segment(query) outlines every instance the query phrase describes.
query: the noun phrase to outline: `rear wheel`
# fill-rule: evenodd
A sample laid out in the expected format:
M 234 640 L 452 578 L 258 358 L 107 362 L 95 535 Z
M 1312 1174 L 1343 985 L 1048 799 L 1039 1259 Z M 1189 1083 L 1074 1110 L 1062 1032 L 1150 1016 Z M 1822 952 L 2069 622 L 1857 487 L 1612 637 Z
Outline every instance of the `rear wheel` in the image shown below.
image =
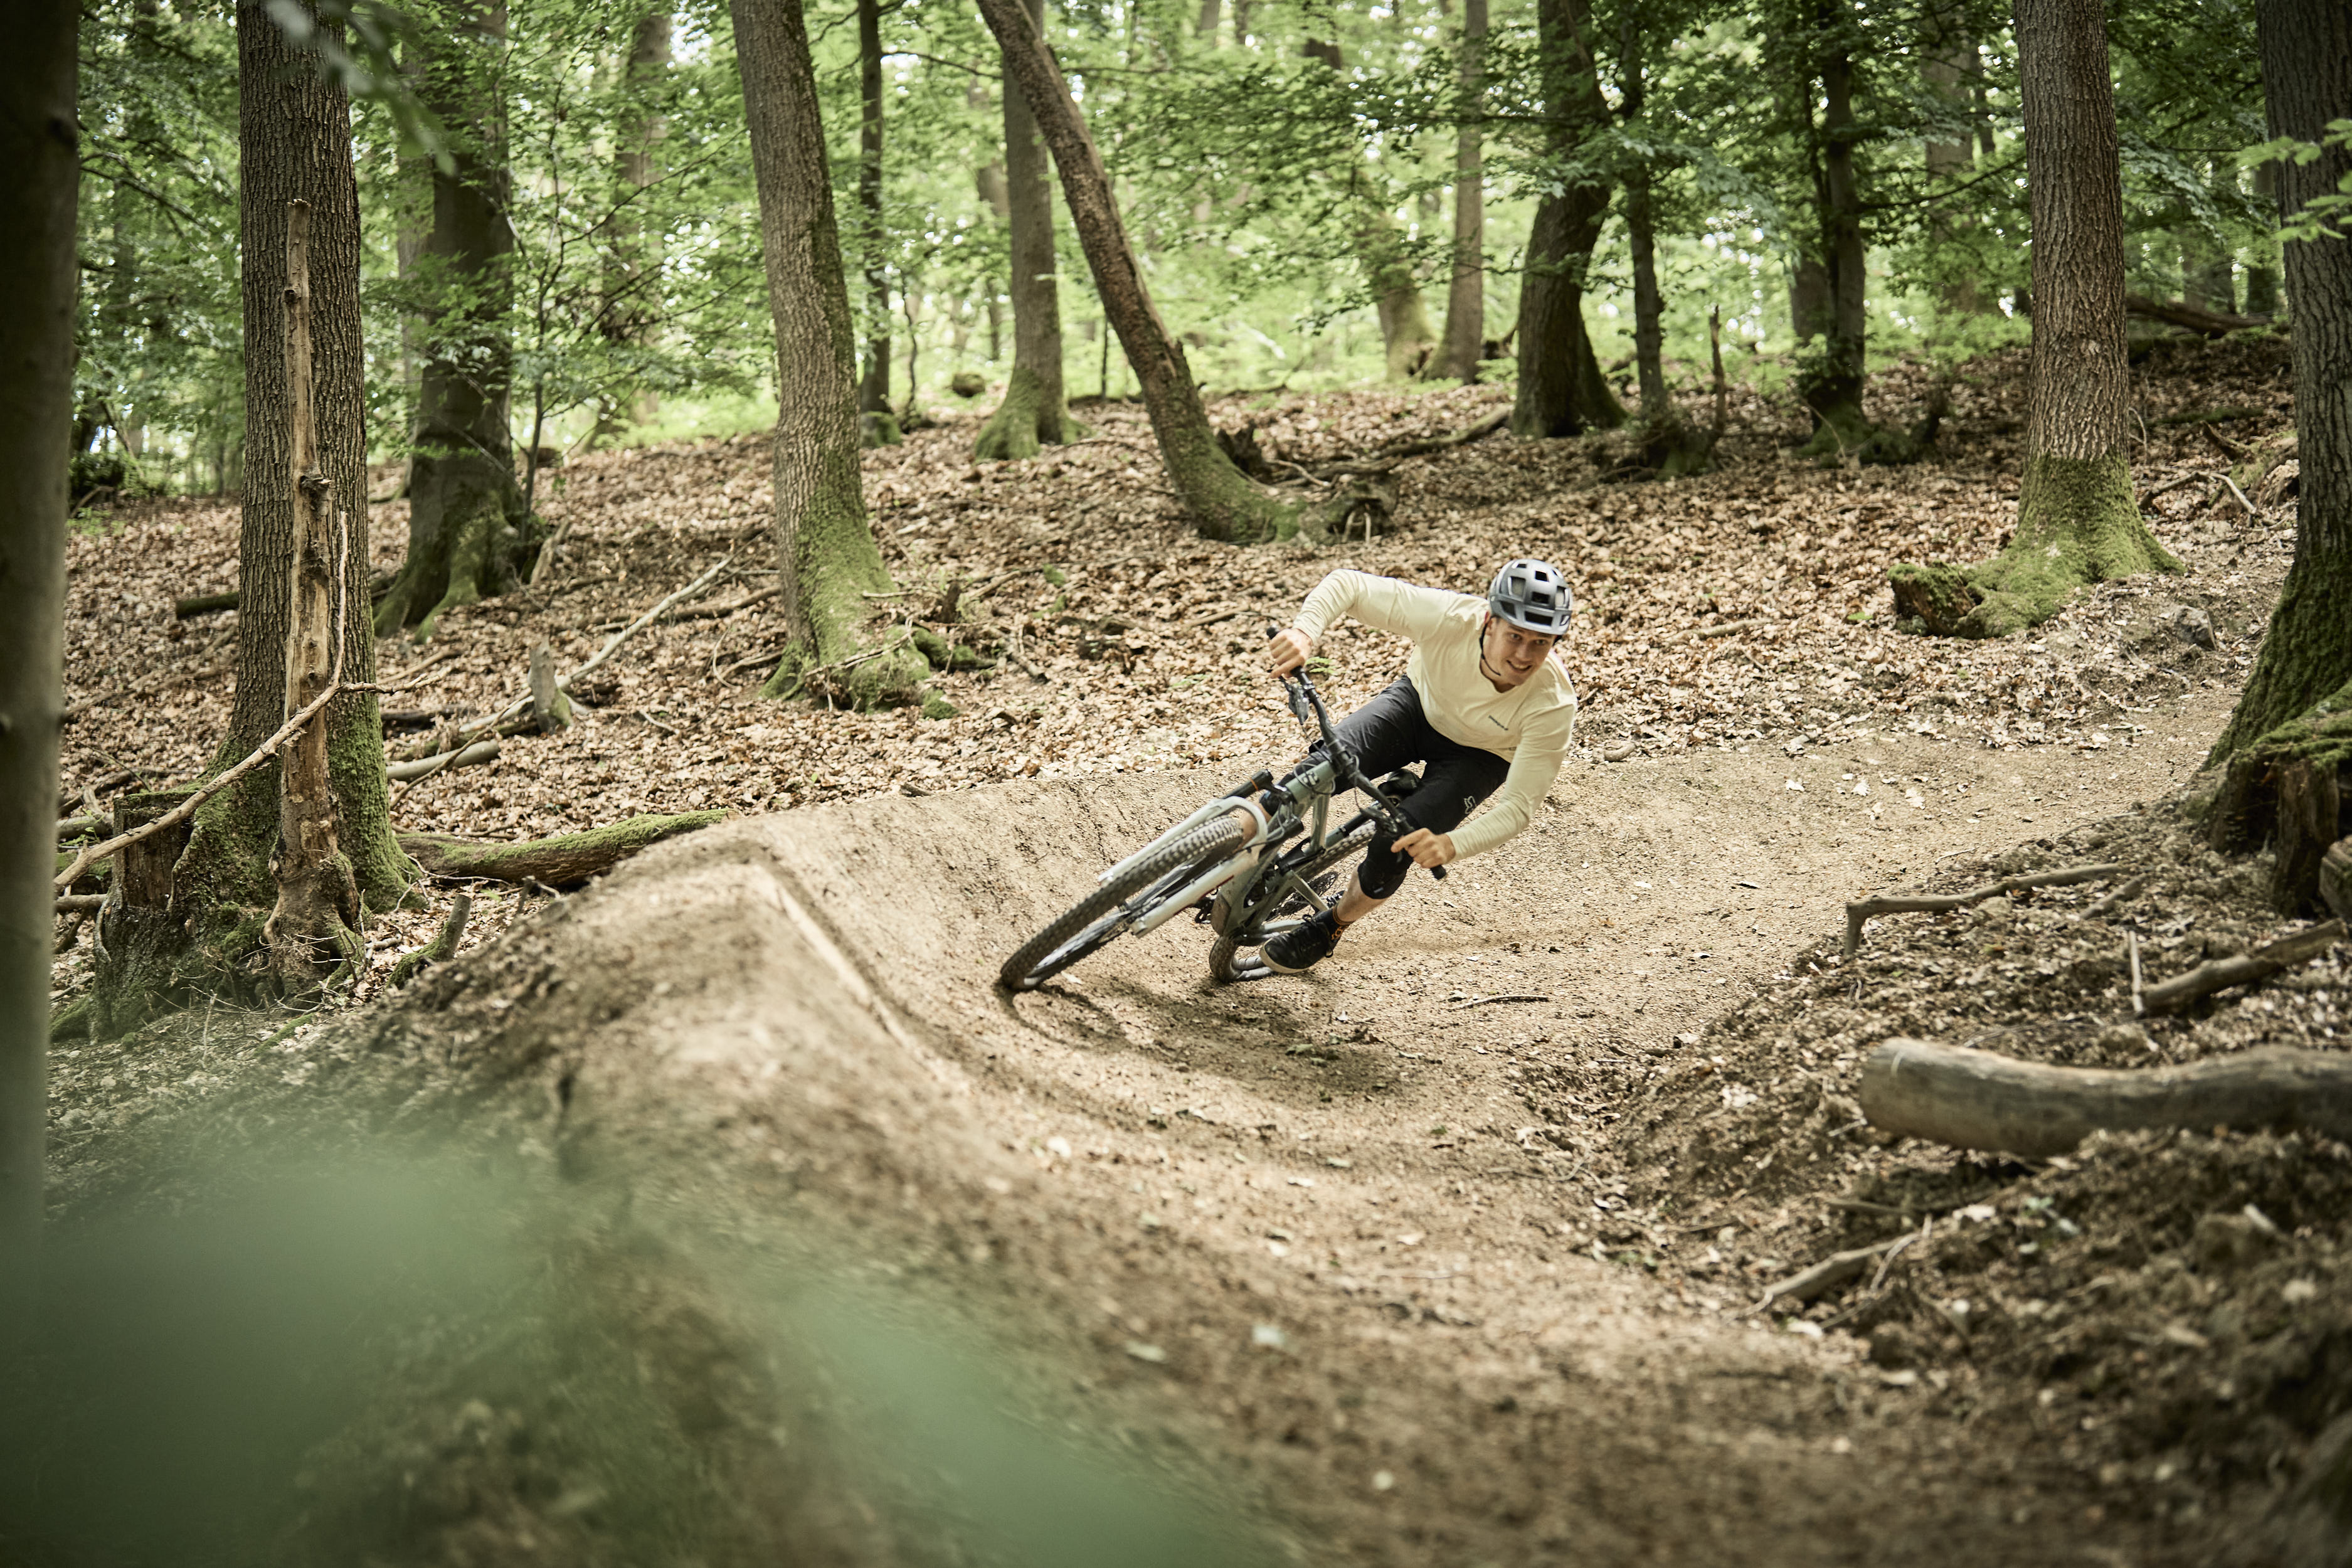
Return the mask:
M 1247 841 L 1251 826 L 1231 815 L 1214 819 L 1172 841 L 1066 910 L 1007 959 L 1000 970 L 1000 984 L 1012 991 L 1033 989 L 1120 935 L 1150 908 L 1153 899 L 1176 892 L 1203 862 L 1229 858 Z
M 1292 872 L 1331 903 L 1328 894 L 1338 884 L 1345 863 L 1364 849 L 1373 836 L 1375 826 L 1365 823 Z M 1221 984 L 1265 977 L 1270 973 L 1257 958 L 1254 943 L 1244 944 L 1240 933 L 1217 939 L 1209 953 L 1212 978 Z M 1309 907 L 1307 900 L 1295 894 L 1268 912 L 1268 919 L 1286 918 Z

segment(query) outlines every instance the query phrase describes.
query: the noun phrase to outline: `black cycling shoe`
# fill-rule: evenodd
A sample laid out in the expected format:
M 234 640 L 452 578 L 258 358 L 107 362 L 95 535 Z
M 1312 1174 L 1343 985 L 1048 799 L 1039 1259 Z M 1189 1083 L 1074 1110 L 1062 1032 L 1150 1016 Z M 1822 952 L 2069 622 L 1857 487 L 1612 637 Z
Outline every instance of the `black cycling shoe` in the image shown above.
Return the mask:
M 1304 972 L 1332 953 L 1339 938 L 1335 914 L 1328 910 L 1290 931 L 1281 932 L 1265 942 L 1259 952 L 1265 965 L 1277 973 L 1296 973 Z

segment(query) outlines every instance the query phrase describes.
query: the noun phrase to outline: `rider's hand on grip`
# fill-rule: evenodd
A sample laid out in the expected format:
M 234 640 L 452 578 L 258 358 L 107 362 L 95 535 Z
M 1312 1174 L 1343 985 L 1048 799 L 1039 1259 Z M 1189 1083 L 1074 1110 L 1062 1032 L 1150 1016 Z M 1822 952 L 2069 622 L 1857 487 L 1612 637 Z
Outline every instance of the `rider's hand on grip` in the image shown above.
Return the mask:
M 1313 650 L 1313 642 L 1303 633 L 1295 629 L 1270 630 L 1266 658 L 1267 668 L 1276 677 L 1286 676 L 1302 668 Z

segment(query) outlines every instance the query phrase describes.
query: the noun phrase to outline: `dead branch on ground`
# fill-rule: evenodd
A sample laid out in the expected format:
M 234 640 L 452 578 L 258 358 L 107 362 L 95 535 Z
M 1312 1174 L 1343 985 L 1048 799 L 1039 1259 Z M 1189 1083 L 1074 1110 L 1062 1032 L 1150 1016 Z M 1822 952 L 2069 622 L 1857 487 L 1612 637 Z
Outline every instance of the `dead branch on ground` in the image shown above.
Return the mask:
M 462 940 L 473 904 L 470 892 L 459 892 L 454 898 L 450 913 L 433 941 L 404 956 L 395 966 L 387 981 L 387 989 L 397 989 L 425 966 L 446 961 L 454 954 Z
M 500 742 L 495 739 L 471 742 L 462 747 L 423 758 L 391 763 L 386 770 L 389 782 L 413 784 L 447 769 L 480 765 L 495 761 L 500 755 Z
M 2210 961 L 2174 979 L 2146 988 L 2140 996 L 2147 1012 L 2167 1012 L 2230 987 L 2254 983 L 2316 958 L 2347 935 L 2346 922 L 2339 918 L 2282 939 L 2248 953 Z
M 2050 872 L 2014 876 L 1960 893 L 1949 895 L 1902 894 L 1877 895 L 1846 904 L 1847 926 L 1843 953 L 1849 962 L 1857 952 L 1865 921 L 1879 915 L 1898 912 L 1950 912 L 1995 897 L 2025 890 L 2098 880 L 2122 873 L 2126 868 L 2113 863 L 2073 868 Z

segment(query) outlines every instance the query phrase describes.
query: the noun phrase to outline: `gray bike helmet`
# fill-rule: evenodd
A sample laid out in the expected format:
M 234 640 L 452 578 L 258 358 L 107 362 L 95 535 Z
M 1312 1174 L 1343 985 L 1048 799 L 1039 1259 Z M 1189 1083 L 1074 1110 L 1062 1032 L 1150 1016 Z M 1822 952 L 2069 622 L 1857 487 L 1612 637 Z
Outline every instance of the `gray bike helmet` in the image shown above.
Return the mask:
M 1573 597 L 1562 574 L 1548 562 L 1520 558 L 1506 564 L 1494 578 L 1487 597 L 1492 614 L 1519 629 L 1544 635 L 1565 635 L 1573 615 Z

